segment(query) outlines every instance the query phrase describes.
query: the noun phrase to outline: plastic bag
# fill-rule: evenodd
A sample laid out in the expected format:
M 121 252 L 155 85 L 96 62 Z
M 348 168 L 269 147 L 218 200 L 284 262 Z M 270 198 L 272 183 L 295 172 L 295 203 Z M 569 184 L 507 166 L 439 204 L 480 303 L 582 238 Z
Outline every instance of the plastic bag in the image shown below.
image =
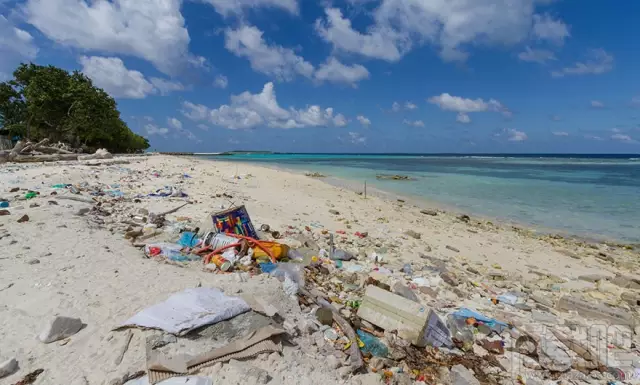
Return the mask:
M 330 258 L 333 260 L 349 261 L 356 258 L 352 255 L 352 254 L 346 251 L 338 249 L 335 249 L 333 253 Z
M 304 287 L 304 275 L 302 271 L 302 265 L 293 263 L 277 263 L 275 269 L 270 272 L 269 274 L 283 281 L 283 290 L 289 295 L 296 295 L 300 287 Z
M 197 237 L 197 234 L 190 232 L 186 231 L 181 234 L 180 238 L 177 243 L 185 247 L 193 247 L 197 245 L 200 241 Z

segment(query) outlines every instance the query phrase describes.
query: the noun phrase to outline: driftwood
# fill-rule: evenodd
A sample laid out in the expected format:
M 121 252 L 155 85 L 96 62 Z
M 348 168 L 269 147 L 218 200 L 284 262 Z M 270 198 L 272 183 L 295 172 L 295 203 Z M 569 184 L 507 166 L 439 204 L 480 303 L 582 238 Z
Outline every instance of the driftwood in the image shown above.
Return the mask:
M 338 310 L 329 303 L 321 296 L 315 296 L 308 291 L 300 287 L 299 292 L 303 295 L 321 306 L 331 310 L 334 320 L 345 334 L 351 343 L 349 349 L 351 365 L 354 372 L 359 370 L 365 365 L 358 345 L 357 335 L 349 323 L 340 314 Z
M 78 160 L 78 154 L 62 154 L 40 155 L 20 155 L 12 159 L 10 154 L 9 161 L 20 163 L 41 162 L 61 161 Z
M 22 150 L 22 149 L 28 144 L 22 141 L 18 141 L 12 150 L 9 154 L 8 159 L 10 161 L 12 161 L 17 158 L 20 154 Z
M 66 195 L 58 195 L 54 197 L 57 199 L 73 200 L 85 203 L 93 204 L 97 203 L 92 199 L 83 197 Z

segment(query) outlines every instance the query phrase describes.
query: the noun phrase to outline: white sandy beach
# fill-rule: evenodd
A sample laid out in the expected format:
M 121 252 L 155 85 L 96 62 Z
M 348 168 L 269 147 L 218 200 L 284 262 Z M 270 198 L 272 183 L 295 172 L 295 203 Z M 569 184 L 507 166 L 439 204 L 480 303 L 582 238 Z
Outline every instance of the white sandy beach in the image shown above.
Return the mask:
M 475 221 L 463 222 L 451 214 L 440 212 L 435 216 L 420 213 L 425 207 L 417 207 L 390 199 L 363 196 L 303 175 L 251 165 L 159 155 L 121 158 L 129 163 L 93 166 L 79 162 L 0 166 L 0 198 L 10 199 L 9 215 L 0 216 L 0 362 L 15 357 L 21 366 L 16 373 L 0 380 L 0 384 L 13 384 L 35 369 L 45 369 L 34 384 L 41 385 L 119 384 L 124 376 L 145 369 L 144 337 L 153 332 L 132 329 L 133 338 L 121 364 L 114 364 L 125 334 L 113 329 L 135 313 L 166 298 L 172 293 L 197 286 L 222 288 L 228 293 L 261 294 L 288 317 L 302 318 L 301 307 L 283 293 L 280 281 L 260 274 L 244 282 L 235 274 L 215 274 L 191 268 L 184 268 L 144 258 L 143 252 L 125 239 L 118 225 L 125 207 L 132 213 L 141 208 L 156 212 L 171 209 L 185 201 L 179 198 L 140 198 L 139 204 L 128 198 L 138 193 L 145 195 L 167 185 L 180 186 L 192 203 L 166 218 L 187 217 L 203 229 L 212 224 L 208 214 L 233 205 L 245 204 L 256 227 L 265 224 L 281 232 L 305 232 L 307 225 L 318 238 L 324 240 L 323 229 L 333 233 L 342 229 L 347 235 L 336 235 L 338 246 L 355 254 L 364 265 L 373 251 L 382 256 L 392 270 L 410 262 L 417 271 L 425 262 L 424 255 L 441 259 L 461 268 L 471 266 L 480 273 L 499 271 L 522 283 L 538 278 L 541 271 L 562 278 L 561 291 L 582 290 L 588 283 L 577 279 L 580 275 L 599 274 L 613 276 L 617 273 L 630 274 L 638 269 L 638 252 L 620 247 L 535 236 L 526 232 Z M 350 380 L 328 365 L 316 346 L 285 347 L 283 357 L 268 356 L 256 359 L 251 363 L 269 372 L 274 384 L 319 384 L 344 383 Z M 59 199 L 50 195 L 54 184 L 79 184 L 83 182 L 117 184 L 126 197 L 114 215 L 103 217 L 104 224 L 94 223 L 89 215 L 76 215 L 81 208 L 91 208 L 85 203 Z M 44 344 L 36 338 L 46 320 L 55 314 L 81 318 L 86 327 L 67 341 Z M 226 365 L 211 374 L 215 384 L 248 382 Z M 32 200 L 17 200 L 30 189 L 41 193 Z M 408 229 L 420 233 L 420 240 L 405 234 Z M 354 237 L 356 231 L 369 233 L 365 240 Z M 26 223 L 16 222 L 24 213 L 30 217 Z M 241 179 L 233 178 L 237 169 Z M 339 215 L 330 214 L 329 210 L 337 210 Z M 20 192 L 9 192 L 17 186 Z

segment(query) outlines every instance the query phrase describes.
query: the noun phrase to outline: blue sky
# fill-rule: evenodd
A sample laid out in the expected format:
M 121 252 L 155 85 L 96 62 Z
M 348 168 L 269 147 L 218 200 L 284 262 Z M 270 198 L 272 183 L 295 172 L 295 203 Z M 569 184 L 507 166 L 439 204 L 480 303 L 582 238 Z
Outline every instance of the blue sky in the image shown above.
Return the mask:
M 83 71 L 117 100 L 123 118 L 133 130 L 149 138 L 153 149 L 181 151 L 222 151 L 238 149 L 302 152 L 559 152 L 640 153 L 640 98 L 639 1 L 513 0 L 267 0 L 0 0 L 0 78 L 6 79 L 21 60 Z

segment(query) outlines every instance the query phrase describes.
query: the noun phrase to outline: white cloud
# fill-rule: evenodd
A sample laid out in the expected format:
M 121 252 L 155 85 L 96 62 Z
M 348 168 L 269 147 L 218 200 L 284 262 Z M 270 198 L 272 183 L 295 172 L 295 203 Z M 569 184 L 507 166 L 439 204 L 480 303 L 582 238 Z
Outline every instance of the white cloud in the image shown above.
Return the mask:
M 230 103 L 211 110 L 205 106 L 187 102 L 183 103 L 183 114 L 193 120 L 206 120 L 213 124 L 230 129 L 250 129 L 260 126 L 288 129 L 292 128 L 313 127 L 345 126 L 348 122 L 347 118 L 341 114 L 335 114 L 333 108 L 322 109 L 320 106 L 314 105 L 309 106 L 304 109 L 297 109 L 293 108 L 285 109 L 278 104 L 273 82 L 265 84 L 260 94 L 252 94 L 246 91 L 238 95 L 232 95 Z
M 315 78 L 320 81 L 326 81 L 334 83 L 340 83 L 352 85 L 355 87 L 355 84 L 361 80 L 368 79 L 370 75 L 368 70 L 364 66 L 357 64 L 350 66 L 342 64 L 341 62 L 334 57 L 330 57 L 327 61 L 318 68 L 315 74 Z
M 203 131 L 208 131 L 209 129 L 209 127 L 207 125 L 203 124 L 199 124 L 196 126 L 200 129 L 205 130 Z
M 37 56 L 38 50 L 33 38 L 27 31 L 17 28 L 7 19 L 0 14 L 0 82 L 3 77 L 9 77 L 9 75 L 21 61 L 27 60 L 33 60 Z
M 403 124 L 415 127 L 425 127 L 425 125 L 423 121 L 421 120 L 417 120 L 413 121 L 405 119 L 403 122 Z
M 151 77 L 150 81 L 159 92 L 163 96 L 175 91 L 181 91 L 185 90 L 185 86 L 181 83 L 176 81 L 171 81 L 155 77 Z
M 604 108 L 605 106 L 603 102 L 595 100 L 593 100 L 590 102 L 590 106 L 593 108 Z
M 214 82 L 214 86 L 218 88 L 225 89 L 227 88 L 228 84 L 228 79 L 226 76 L 222 75 L 218 75 L 215 79 Z
M 366 143 L 367 138 L 356 132 L 349 132 L 348 134 L 352 144 L 362 144 Z
M 213 6 L 217 12 L 224 16 L 237 15 L 241 14 L 245 9 L 263 7 L 269 7 L 278 8 L 289 12 L 293 14 L 298 14 L 298 7 L 297 0 L 203 0 Z
M 468 123 L 472 122 L 471 121 L 470 117 L 465 113 L 461 112 L 457 114 L 456 120 L 457 122 L 465 124 Z
M 458 122 L 466 123 L 471 122 L 468 113 L 489 111 L 498 112 L 507 117 L 511 117 L 511 112 L 497 100 L 493 99 L 486 101 L 480 98 L 476 99 L 469 99 L 451 95 L 446 93 L 426 99 L 428 102 L 436 105 L 443 110 L 458 112 L 457 119 Z
M 187 52 L 190 39 L 183 16 L 180 12 L 182 0 L 145 1 L 141 0 L 86 1 L 82 0 L 27 0 L 24 10 L 28 21 L 50 39 L 62 45 L 87 50 L 102 51 L 114 54 L 132 55 L 147 60 L 164 73 L 175 73 L 193 57 Z
M 263 38 L 263 32 L 254 26 L 248 26 L 244 25 L 236 29 L 227 29 L 225 32 L 225 48 L 239 57 L 244 57 L 249 60 L 252 68 L 256 71 L 267 75 L 281 81 L 290 81 L 299 75 L 308 78 L 312 78 L 314 71 L 313 65 L 308 62 L 303 58 L 299 56 L 291 49 L 276 45 L 269 45 Z
M 91 57 L 83 56 L 78 60 L 82 66 L 82 72 L 93 80 L 94 84 L 103 89 L 115 98 L 124 98 L 141 99 L 155 92 L 154 86 L 147 80 L 141 72 L 133 70 L 128 70 L 121 59 L 114 57 Z
M 562 131 L 554 131 L 553 133 L 552 131 L 553 135 L 563 137 L 568 137 L 569 135 L 569 133 Z
M 621 134 L 617 133 L 619 134 L 615 134 L 611 135 L 611 139 L 614 140 L 623 142 L 628 143 L 636 143 L 638 142 L 629 136 L 630 135 Z
M 181 130 L 183 126 L 181 121 L 175 118 L 168 118 L 167 121 L 168 125 L 176 129 L 177 130 Z
M 517 129 L 508 129 L 507 132 L 508 136 L 508 140 L 511 141 L 519 142 L 527 140 L 528 138 L 525 132 L 516 130 Z
M 532 49 L 531 47 L 527 46 L 524 51 L 518 54 L 518 58 L 522 61 L 529 62 L 533 62 L 541 64 L 545 64 L 549 61 L 553 61 L 557 59 L 554 53 L 550 51 L 546 50 L 538 49 Z
M 338 50 L 393 62 L 397 61 L 414 47 L 430 43 L 439 49 L 441 57 L 447 61 L 463 61 L 468 57 L 467 48 L 474 45 L 493 46 L 513 45 L 524 41 L 532 36 L 560 44 L 569 34 L 568 27 L 561 21 L 552 19 L 549 15 L 536 15 L 534 11 L 539 2 L 535 0 L 468 0 L 446 1 L 404 0 L 381 0 L 378 7 L 372 12 L 373 23 L 363 32 L 354 29 L 350 20 L 344 17 L 338 8 L 327 8 L 325 17 L 316 21 L 316 30 L 320 36 Z
M 614 62 L 614 58 L 603 49 L 592 49 L 587 53 L 586 60 L 582 62 L 577 62 L 571 67 L 567 67 L 551 72 L 552 77 L 563 77 L 567 75 L 576 75 L 599 74 L 605 73 L 612 70 Z
M 533 15 L 533 33 L 535 37 L 541 40 L 547 40 L 558 45 L 563 45 L 566 38 L 570 37 L 569 27 L 565 23 L 560 20 L 555 20 L 548 14 L 541 15 Z
M 203 105 L 197 105 L 187 101 L 182 104 L 183 108 L 181 111 L 184 116 L 192 120 L 196 121 L 200 120 L 204 120 L 208 118 L 209 111 L 207 107 Z
M 590 134 L 586 134 L 585 133 L 584 138 L 590 140 L 602 141 L 603 139 L 602 137 Z
M 146 131 L 149 136 L 157 135 L 166 137 L 167 133 L 168 135 L 169 129 L 167 128 L 161 128 L 154 124 L 150 123 L 144 126 L 144 127 Z
M 406 110 L 414 110 L 418 108 L 414 103 L 407 101 L 404 106 Z
M 356 119 L 360 122 L 361 125 L 365 127 L 369 127 L 371 124 L 371 120 L 366 117 L 362 115 L 358 115 Z
M 400 59 L 404 53 L 398 48 L 400 36 L 390 28 L 382 28 L 375 26 L 370 30 L 368 34 L 363 34 L 357 31 L 352 28 L 351 21 L 343 17 L 341 10 L 336 8 L 325 8 L 326 18 L 326 22 L 319 18 L 316 22 L 316 30 L 321 37 L 326 41 L 333 44 L 336 49 L 346 52 L 356 53 L 369 57 L 387 60 L 392 62 Z
M 120 58 L 114 57 L 81 56 L 78 61 L 82 66 L 82 72 L 90 78 L 91 78 L 95 85 L 103 89 L 108 93 L 115 98 L 119 98 L 142 99 L 149 95 L 158 93 L 162 95 L 166 95 L 173 91 L 180 91 L 186 89 L 181 83 L 153 77 L 148 81 L 141 72 L 127 69 Z
M 394 102 L 392 105 L 391 111 L 396 112 L 400 111 L 401 107 L 399 103 L 398 102 Z

